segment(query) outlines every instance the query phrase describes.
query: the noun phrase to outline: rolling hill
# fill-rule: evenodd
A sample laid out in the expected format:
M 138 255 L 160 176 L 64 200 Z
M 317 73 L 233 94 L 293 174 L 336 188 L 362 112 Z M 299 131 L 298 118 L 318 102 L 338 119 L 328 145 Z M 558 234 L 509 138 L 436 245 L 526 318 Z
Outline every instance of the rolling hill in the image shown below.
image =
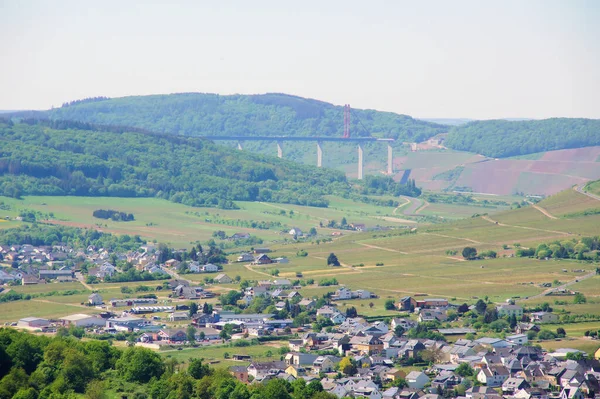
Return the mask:
M 222 208 L 232 208 L 236 200 L 289 203 L 324 207 L 329 203 L 322 195 L 336 193 L 347 197 L 360 194 L 379 193 L 419 195 L 420 191 L 412 185 L 401 186 L 388 177 L 371 177 L 351 186 L 344 175 L 340 172 L 287 162 L 274 157 L 267 157 L 247 152 L 236 152 L 203 139 L 176 135 L 162 135 L 143 132 L 122 131 L 117 128 L 97 127 L 77 122 L 28 120 L 18 124 L 0 120 L 0 195 L 15 197 L 22 195 L 62 195 L 128 197 L 156 197 L 195 206 L 218 206 Z
M 600 120 L 577 118 L 550 118 L 552 119 L 515 121 L 499 120 L 475 121 L 462 125 L 453 127 L 449 130 L 445 145 L 456 150 L 468 151 L 492 157 L 499 158 L 556 150 L 586 147 L 600 145 Z
M 75 120 L 107 125 L 118 125 L 144 128 L 154 132 L 178 134 L 193 136 L 201 135 L 282 136 L 343 136 L 343 107 L 333 105 L 325 102 L 283 94 L 245 95 L 222 95 L 199 93 L 184 93 L 182 94 L 139 96 L 108 99 L 103 97 L 64 104 L 62 107 L 45 112 L 52 119 Z M 352 110 L 354 128 L 352 134 L 356 136 L 380 135 L 406 141 L 420 141 L 447 130 L 443 125 L 417 120 L 405 115 L 369 110 L 358 110 Z

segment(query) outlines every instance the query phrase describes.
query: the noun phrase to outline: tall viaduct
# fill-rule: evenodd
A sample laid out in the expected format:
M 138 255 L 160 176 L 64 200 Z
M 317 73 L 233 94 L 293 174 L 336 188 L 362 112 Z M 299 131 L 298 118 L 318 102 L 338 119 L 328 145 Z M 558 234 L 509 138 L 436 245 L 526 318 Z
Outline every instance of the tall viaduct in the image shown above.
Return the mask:
M 237 141 L 239 150 L 243 149 L 242 143 L 248 141 L 263 141 L 276 142 L 277 146 L 277 154 L 279 158 L 283 158 L 283 142 L 288 141 L 292 141 L 315 142 L 317 150 L 317 167 L 322 167 L 323 152 L 322 145 L 323 142 L 336 142 L 349 143 L 347 142 L 357 143 L 358 155 L 358 179 L 363 179 L 363 147 L 364 143 L 373 142 L 383 142 L 387 143 L 387 153 L 388 157 L 387 164 L 387 174 L 393 174 L 393 153 L 392 144 L 395 139 L 387 138 L 361 137 L 300 137 L 278 136 L 254 136 L 250 137 L 244 136 L 201 136 L 206 139 L 216 141 Z

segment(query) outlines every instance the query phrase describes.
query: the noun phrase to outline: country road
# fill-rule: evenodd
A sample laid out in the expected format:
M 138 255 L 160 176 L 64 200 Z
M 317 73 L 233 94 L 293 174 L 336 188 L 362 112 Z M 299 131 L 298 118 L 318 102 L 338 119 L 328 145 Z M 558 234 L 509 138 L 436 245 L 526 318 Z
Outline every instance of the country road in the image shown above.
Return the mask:
M 416 214 L 416 210 L 422 206 L 423 202 L 421 199 L 411 197 L 401 196 L 399 197 L 403 199 L 410 202 L 410 204 L 407 208 L 403 209 L 402 213 L 407 216 L 418 216 L 420 215 Z
M 577 283 L 590 278 L 596 275 L 595 271 L 582 276 L 581 276 L 557 287 L 550 288 L 546 290 L 539 294 L 532 296 L 528 297 L 527 300 L 535 299 L 540 298 L 545 296 L 549 293 L 553 291 L 569 287 L 570 286 Z
M 577 186 L 574 186 L 574 190 L 580 193 L 589 197 L 597 200 L 600 201 L 600 196 L 593 194 L 587 192 L 583 190 L 583 187 L 579 185 L 575 185 Z
M 87 289 L 91 291 L 95 291 L 94 290 L 90 285 L 85 282 L 85 278 L 82 273 L 76 271 L 75 276 L 80 283 Z

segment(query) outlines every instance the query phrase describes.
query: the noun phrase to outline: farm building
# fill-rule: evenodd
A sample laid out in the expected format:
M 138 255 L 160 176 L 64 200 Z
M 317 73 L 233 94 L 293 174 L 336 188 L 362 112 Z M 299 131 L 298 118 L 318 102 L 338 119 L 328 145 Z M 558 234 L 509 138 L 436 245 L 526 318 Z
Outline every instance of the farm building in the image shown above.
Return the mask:
M 255 260 L 251 263 L 259 265 L 262 264 L 270 264 L 274 262 L 264 253 L 255 258 Z
M 153 298 L 130 298 L 126 299 L 110 299 L 110 303 L 112 307 L 117 307 L 132 306 L 141 305 L 156 304 L 157 300 Z
M 174 312 L 170 314 L 169 313 L 168 320 L 171 321 L 178 321 L 185 320 L 189 319 L 189 316 L 187 312 Z
M 50 322 L 46 319 L 35 317 L 25 317 L 27 318 L 20 319 L 18 322 L 17 326 L 23 328 L 41 328 L 49 326 Z
M 78 327 L 82 327 L 103 326 L 106 324 L 105 320 L 98 316 L 94 316 L 83 314 L 72 314 L 74 315 L 64 316 L 59 319 L 63 325 L 67 326 L 68 325 L 72 325 Z
M 72 278 L 73 276 L 73 271 L 71 270 L 40 270 L 39 273 L 39 278 L 42 279 L 56 279 L 59 277 L 68 277 Z
M 254 260 L 254 256 L 248 253 L 242 253 L 237 259 L 238 262 L 250 262 Z

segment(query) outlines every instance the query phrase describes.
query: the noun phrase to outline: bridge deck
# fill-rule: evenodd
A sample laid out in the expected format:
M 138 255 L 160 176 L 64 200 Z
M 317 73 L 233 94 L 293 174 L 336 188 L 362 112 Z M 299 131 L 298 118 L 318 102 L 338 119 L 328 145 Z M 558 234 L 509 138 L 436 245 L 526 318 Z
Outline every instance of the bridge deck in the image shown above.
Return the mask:
M 301 137 L 279 136 L 254 136 L 250 137 L 244 136 L 198 136 L 206 139 L 216 141 L 308 141 L 317 142 L 321 141 L 342 142 L 373 142 L 377 141 L 392 142 L 396 140 L 389 138 L 359 137 L 352 138 L 332 137 Z

